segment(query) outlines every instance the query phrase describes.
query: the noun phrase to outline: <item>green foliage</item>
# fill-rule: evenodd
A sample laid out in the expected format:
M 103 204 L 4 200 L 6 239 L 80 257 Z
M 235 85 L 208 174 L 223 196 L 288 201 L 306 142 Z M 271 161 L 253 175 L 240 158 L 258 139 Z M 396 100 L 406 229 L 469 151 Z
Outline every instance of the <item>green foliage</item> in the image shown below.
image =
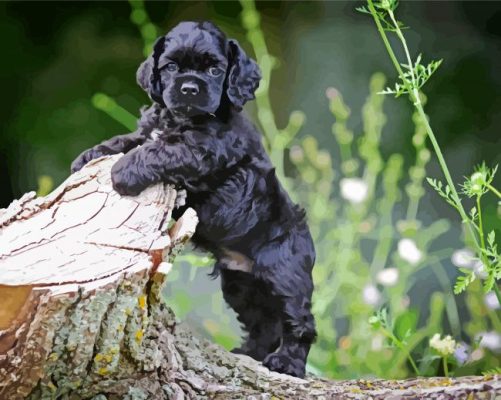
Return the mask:
M 445 201 L 451 205 L 455 208 L 458 209 L 458 201 L 454 198 L 452 197 L 452 193 L 451 189 L 449 185 L 445 185 L 439 180 L 427 177 L 427 181 Z
M 394 329 L 395 336 L 399 338 L 405 342 L 405 338 L 411 336 L 411 333 L 415 331 L 417 327 L 418 319 L 419 316 L 417 310 L 412 309 L 405 312 L 401 313 L 398 317 L 395 322 Z
M 404 71 L 403 75 L 400 76 L 401 82 L 395 84 L 393 88 L 388 87 L 380 92 L 380 94 L 392 94 L 398 97 L 404 94 L 411 94 L 411 90 L 415 89 L 420 90 L 438 68 L 442 62 L 442 60 L 430 62 L 427 66 L 421 65 L 421 53 L 413 65 L 404 63 L 400 64 Z
M 50 176 L 46 175 L 40 175 L 38 178 L 38 183 L 37 196 L 45 196 L 51 192 L 54 186 L 54 184 L 53 180 Z
M 154 42 L 159 35 L 159 30 L 151 21 L 148 14 L 145 9 L 143 0 L 129 0 L 131 7 L 131 12 L 130 19 L 138 28 L 141 34 L 143 40 L 144 46 L 143 50 L 144 56 L 148 56 L 152 51 Z
M 385 377 L 404 377 L 412 371 L 417 374 L 421 369 L 414 360 L 413 352 L 426 346 L 426 338 L 440 329 L 444 306 L 443 299 L 436 297 L 429 298 L 430 318 L 425 326 L 418 327 L 419 311 L 407 303 L 407 294 L 414 284 L 417 275 L 435 259 L 440 267 L 443 253 L 429 250 L 436 239 L 448 229 L 448 224 L 442 219 L 425 228 L 416 218 L 419 201 L 424 192 L 422 185 L 429 156 L 423 138 L 423 127 L 419 119 L 415 118 L 416 128 L 413 140 L 416 152 L 415 161 L 409 168 L 406 192 L 410 193 L 408 197 L 403 196 L 400 187 L 403 176 L 403 156 L 394 154 L 385 159 L 379 148 L 383 136 L 386 117 L 383 111 L 384 97 L 378 95 L 386 82 L 382 74 L 374 74 L 370 84 L 370 93 L 363 107 L 363 133 L 355 134 L 349 127 L 350 111 L 339 92 L 333 89 L 327 91 L 330 109 L 336 119 L 332 131 L 339 149 L 342 177 L 333 174 L 330 153 L 320 149 L 315 139 L 308 135 L 290 148 L 291 160 L 298 170 L 299 178 L 292 187 L 299 201 L 306 206 L 317 250 L 317 259 L 314 271 L 315 290 L 313 310 L 317 318 L 319 338 L 310 355 L 311 370 L 323 370 L 329 377 L 344 378 L 369 375 Z M 357 203 L 338 190 L 348 178 L 360 180 L 367 186 L 366 197 Z M 423 259 L 413 266 L 398 253 L 398 244 L 402 238 L 411 240 L 419 250 Z M 397 282 L 386 282 L 379 277 L 385 270 L 395 268 L 398 272 Z M 408 204 L 406 218 L 394 220 L 396 209 Z M 453 321 L 457 311 L 453 300 L 446 313 Z M 349 330 L 341 335 L 334 316 Z M 366 291 L 372 291 L 379 299 L 363 298 Z M 374 315 L 374 310 L 381 304 L 387 305 Z M 387 340 L 391 346 L 381 346 L 381 340 Z M 374 248 L 370 254 L 363 249 Z M 318 163 L 325 156 L 326 163 Z M 424 365 L 421 374 L 427 373 Z M 372 325 L 377 331 L 368 329 Z
M 137 126 L 137 116 L 136 116 L 129 112 L 124 108 L 117 104 L 115 100 L 103 93 L 97 93 L 91 98 L 92 104 L 95 108 L 104 112 L 131 131 L 135 130 Z
M 490 188 L 498 167 L 497 165 L 491 169 L 486 166 L 484 161 L 480 166 L 476 167 L 474 172 L 470 178 L 466 178 L 465 182 L 461 185 L 463 193 L 469 197 L 480 196 L 488 192 Z
M 501 375 L 501 367 L 496 367 L 482 372 L 483 375 L 486 376 Z
M 362 6 L 355 9 L 361 13 L 370 14 L 375 13 L 386 31 L 396 32 L 396 28 L 392 21 L 388 21 L 388 15 L 390 11 L 393 12 L 397 8 L 398 4 L 398 0 L 380 0 L 373 3 L 374 8 L 373 12 L 369 7 Z M 398 26 L 401 30 L 405 26 L 400 22 L 398 22 Z
M 451 176 L 445 159 L 424 111 L 422 97 L 419 91 L 439 66 L 441 61 L 433 61 L 425 67 L 421 63 L 421 55 L 418 56 L 416 62 L 412 64 L 410 54 L 406 40 L 401 30 L 401 23 L 396 20 L 394 12 L 398 4 L 397 0 L 383 0 L 379 1 L 367 0 L 368 7 L 359 10 L 372 16 L 378 28 L 379 32 L 397 72 L 401 83 L 397 83 L 394 89 L 386 89 L 382 94 L 393 94 L 397 97 L 404 93 L 408 94 L 425 126 L 427 134 L 431 142 L 445 177 L 447 184 L 445 185 L 439 180 L 427 178 L 429 183 L 444 200 L 458 211 L 462 221 L 467 227 L 479 260 L 485 268 L 487 276 L 484 282 L 485 293 L 493 289 L 500 304 L 501 302 L 501 294 L 496 281 L 501 279 L 501 260 L 495 245 L 495 233 L 489 234 L 490 240 L 488 247 L 486 244 L 482 216 L 481 197 L 490 190 L 501 199 L 501 193 L 491 185 L 497 168 L 489 169 L 484 163 L 461 185 L 463 193 L 470 197 L 476 197 L 476 206 L 471 209 L 469 214 L 466 213 Z M 387 36 L 387 32 L 395 33 L 400 41 L 406 57 L 407 63 L 399 63 Z M 461 293 L 475 278 L 473 272 L 469 271 L 466 275 L 459 277 L 454 290 L 456 294 Z
M 461 185 L 462 193 L 469 197 L 476 199 L 476 206 L 472 207 L 467 215 L 467 219 L 462 221 L 473 227 L 479 239 L 475 246 L 477 251 L 478 261 L 486 268 L 486 276 L 484 282 L 484 290 L 486 293 L 494 288 L 499 297 L 496 281 L 501 279 L 501 256 L 497 251 L 496 234 L 492 229 L 487 236 L 487 243 L 486 243 L 482 217 L 482 213 L 481 198 L 491 190 L 495 194 L 497 190 L 491 185 L 497 170 L 497 166 L 491 169 L 484 164 L 475 168 L 475 172 Z M 449 185 L 444 186 L 441 181 L 427 177 L 428 182 L 443 199 L 461 213 L 462 208 L 461 199 L 455 197 Z M 454 293 L 458 294 L 464 291 L 475 279 L 475 275 L 474 271 L 462 269 L 464 275 L 458 277 L 457 281 L 454 288 Z
M 369 323 L 373 329 L 381 331 L 390 341 L 391 344 L 395 346 L 403 352 L 407 352 L 407 346 L 408 344 L 406 340 L 412 336 L 412 328 L 415 324 L 416 312 L 407 312 L 400 315 L 394 326 L 390 321 L 387 311 L 384 307 L 383 309 L 375 313 L 376 314 L 369 319 Z M 408 359 L 415 373 L 419 375 L 420 373 L 412 356 L 408 353 Z
M 454 287 L 454 292 L 455 294 L 459 294 L 464 291 L 465 291 L 469 284 L 470 285 L 475 279 L 475 275 L 474 271 L 467 270 L 462 268 L 462 272 L 465 274 L 461 276 L 458 276 L 456 283 Z

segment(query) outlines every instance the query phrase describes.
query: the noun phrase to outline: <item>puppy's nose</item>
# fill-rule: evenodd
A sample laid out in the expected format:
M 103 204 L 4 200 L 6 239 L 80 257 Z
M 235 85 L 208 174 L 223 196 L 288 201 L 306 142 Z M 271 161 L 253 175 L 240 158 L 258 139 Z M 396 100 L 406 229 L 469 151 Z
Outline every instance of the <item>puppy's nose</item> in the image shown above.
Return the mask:
M 186 95 L 190 95 L 194 96 L 198 94 L 199 92 L 199 87 L 196 83 L 192 82 L 186 82 L 182 84 L 181 89 L 182 94 Z

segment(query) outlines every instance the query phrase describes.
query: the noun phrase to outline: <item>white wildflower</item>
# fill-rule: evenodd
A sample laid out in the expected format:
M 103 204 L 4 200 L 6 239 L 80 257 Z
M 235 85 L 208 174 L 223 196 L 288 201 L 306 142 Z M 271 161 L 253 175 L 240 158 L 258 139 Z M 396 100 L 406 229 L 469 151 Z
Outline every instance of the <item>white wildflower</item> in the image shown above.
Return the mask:
M 301 163 L 304 159 L 304 153 L 303 149 L 299 146 L 297 145 L 295 145 L 290 148 L 290 152 L 289 155 L 293 162 Z
M 364 180 L 357 178 L 344 178 L 340 180 L 341 196 L 345 199 L 354 204 L 359 204 L 363 202 L 367 197 L 368 191 L 368 187 Z
M 383 347 L 384 343 L 384 339 L 385 339 L 383 335 L 377 334 L 372 338 L 371 345 L 371 350 L 376 351 L 380 351 Z
M 482 279 L 486 279 L 488 276 L 488 274 L 484 265 L 480 260 L 476 260 L 474 263 L 473 268 L 475 274 L 478 278 Z
M 475 256 L 473 252 L 471 250 L 464 248 L 466 249 L 461 249 L 454 251 L 451 257 L 451 261 L 456 267 L 461 268 L 472 268 L 474 264 L 475 260 Z
M 418 248 L 416 244 L 413 240 L 408 238 L 404 238 L 399 241 L 398 246 L 398 252 L 401 258 L 413 265 L 417 264 L 422 258 L 422 252 Z
M 440 338 L 440 334 L 436 333 L 429 341 L 429 346 L 434 349 L 443 356 L 447 356 L 454 353 L 457 346 L 455 341 L 449 334 L 442 339 Z
M 482 194 L 483 192 L 483 188 L 486 182 L 486 176 L 485 172 L 479 171 L 478 171 L 473 174 L 472 174 L 470 179 L 471 185 L 471 191 L 475 194 Z
M 331 100 L 332 100 L 339 96 L 339 92 L 336 88 L 332 87 L 328 87 L 326 90 L 326 97 Z
M 475 336 L 476 340 L 480 339 L 479 345 L 490 350 L 494 352 L 501 352 L 501 335 L 493 330 L 488 332 L 482 332 Z
M 436 333 L 430 340 L 429 343 L 430 347 L 435 348 L 437 347 L 440 340 L 440 334 Z
M 490 292 L 485 295 L 484 300 L 485 305 L 490 309 L 495 310 L 501 308 L 501 306 L 495 293 L 494 292 Z
M 461 249 L 453 252 L 451 257 L 451 261 L 456 267 L 461 268 L 465 268 L 473 270 L 476 276 L 481 279 L 486 279 L 488 275 L 485 268 L 484 264 L 479 260 L 475 258 L 475 254 L 469 249 Z
M 386 268 L 378 272 L 378 273 L 376 277 L 377 282 L 385 286 L 394 286 L 398 281 L 399 276 L 399 272 L 397 268 Z
M 470 359 L 473 363 L 473 361 L 477 361 L 483 358 L 485 354 L 484 355 L 484 350 L 480 348 L 476 348 L 471 354 Z
M 368 284 L 364 287 L 363 292 L 363 300 L 366 304 L 374 306 L 378 305 L 381 300 L 381 295 L 377 287 L 371 284 Z

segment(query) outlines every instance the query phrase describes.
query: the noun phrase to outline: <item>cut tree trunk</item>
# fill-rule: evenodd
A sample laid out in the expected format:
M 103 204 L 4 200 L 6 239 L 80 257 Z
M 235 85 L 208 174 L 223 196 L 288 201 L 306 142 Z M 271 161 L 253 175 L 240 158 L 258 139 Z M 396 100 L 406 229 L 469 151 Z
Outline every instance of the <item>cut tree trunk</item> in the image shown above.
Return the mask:
M 171 211 L 175 205 L 176 193 L 171 187 L 160 184 L 150 187 L 137 197 L 122 197 L 113 191 L 110 180 L 110 168 L 120 155 L 96 160 L 72 176 L 50 195 L 40 198 L 29 192 L 0 213 L 0 399 L 161 399 L 311 399 L 352 398 L 393 399 L 402 398 L 474 398 L 491 399 L 501 395 L 500 376 L 480 377 L 413 379 L 402 381 L 367 380 L 331 381 L 314 377 L 299 379 L 271 372 L 249 357 L 233 355 L 216 345 L 195 336 L 186 327 L 176 324 L 175 317 L 162 298 L 161 292 L 175 255 L 194 232 L 198 219 L 191 208 L 176 222 L 171 224 Z

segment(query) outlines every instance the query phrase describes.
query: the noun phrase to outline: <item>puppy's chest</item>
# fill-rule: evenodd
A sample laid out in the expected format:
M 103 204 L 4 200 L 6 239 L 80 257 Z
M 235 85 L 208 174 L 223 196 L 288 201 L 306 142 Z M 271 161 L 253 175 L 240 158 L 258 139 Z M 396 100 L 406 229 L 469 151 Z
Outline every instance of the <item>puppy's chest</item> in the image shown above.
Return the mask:
M 148 135 L 148 136 L 147 140 L 150 141 L 155 142 L 160 140 L 160 138 L 164 138 L 165 137 L 165 133 L 163 130 L 157 129 L 153 129 Z
M 167 144 L 177 144 L 181 143 L 188 146 L 195 146 L 202 145 L 207 142 L 207 136 L 199 132 L 185 129 L 175 128 L 170 128 L 162 129 L 156 128 L 147 134 L 147 142 L 157 142 Z
M 174 144 L 172 143 L 178 143 L 183 141 L 183 137 L 181 133 L 174 130 L 168 130 L 155 128 L 148 135 L 147 140 L 151 142 L 161 142 Z

